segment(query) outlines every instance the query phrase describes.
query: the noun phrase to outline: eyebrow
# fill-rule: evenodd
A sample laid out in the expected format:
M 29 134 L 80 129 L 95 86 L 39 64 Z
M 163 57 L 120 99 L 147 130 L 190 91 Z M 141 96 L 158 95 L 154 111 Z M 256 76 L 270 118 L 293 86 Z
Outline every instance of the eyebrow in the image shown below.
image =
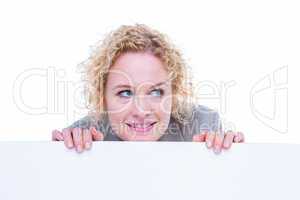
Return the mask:
M 114 90 L 120 88 L 131 88 L 132 86 L 124 84 L 121 84 L 116 86 L 112 89 Z M 165 82 L 160 82 L 155 84 L 150 87 L 150 89 L 163 85 L 167 83 L 169 81 L 163 81 Z

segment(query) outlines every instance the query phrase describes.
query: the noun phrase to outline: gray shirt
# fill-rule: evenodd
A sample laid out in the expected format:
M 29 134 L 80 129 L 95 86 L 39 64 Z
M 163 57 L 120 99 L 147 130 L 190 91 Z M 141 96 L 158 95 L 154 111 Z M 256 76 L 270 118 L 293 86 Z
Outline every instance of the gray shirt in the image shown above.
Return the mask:
M 206 130 L 215 132 L 218 131 L 222 131 L 222 127 L 220 118 L 218 112 L 205 106 L 201 105 L 196 105 L 192 110 L 192 114 L 189 120 L 184 123 L 180 123 L 171 116 L 169 124 L 167 129 L 165 133 L 158 141 L 192 141 L 193 135 L 198 134 Z M 93 120 L 93 117 L 87 116 L 77 121 L 76 121 L 71 125 L 67 128 L 73 128 L 77 127 L 84 128 L 89 128 L 93 126 L 104 134 L 104 141 L 122 141 L 122 139 L 117 136 L 112 129 L 109 122 L 107 118 L 100 121 Z

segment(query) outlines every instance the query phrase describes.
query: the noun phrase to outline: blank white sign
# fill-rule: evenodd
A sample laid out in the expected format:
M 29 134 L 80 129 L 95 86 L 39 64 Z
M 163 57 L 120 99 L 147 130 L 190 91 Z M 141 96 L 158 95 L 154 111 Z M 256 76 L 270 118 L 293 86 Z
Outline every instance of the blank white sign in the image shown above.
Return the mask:
M 234 144 L 230 151 L 225 151 L 218 155 L 207 149 L 203 143 L 179 142 L 98 142 L 93 144 L 92 150 L 79 154 L 72 150 L 66 149 L 62 142 L 0 142 L 0 199 L 7 200 L 25 199 L 36 200 L 40 199 L 47 200 L 59 199 L 86 200 L 100 199 L 109 200 L 113 199 L 118 200 L 122 199 L 139 200 L 165 200 L 169 199 L 176 200 L 185 199 L 192 200 L 207 199 L 240 200 L 266 199 L 279 200 L 300 200 L 300 162 L 299 158 L 300 152 L 300 145 L 272 144 Z

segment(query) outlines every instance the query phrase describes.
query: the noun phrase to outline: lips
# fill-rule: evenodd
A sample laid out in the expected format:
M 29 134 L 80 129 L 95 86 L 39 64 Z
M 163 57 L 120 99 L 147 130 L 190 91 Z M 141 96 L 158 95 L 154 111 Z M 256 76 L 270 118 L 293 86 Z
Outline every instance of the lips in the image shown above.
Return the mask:
M 138 132 L 146 132 L 151 130 L 152 129 L 154 124 L 158 122 L 149 122 L 144 124 L 134 123 L 126 123 L 130 128 L 132 130 Z

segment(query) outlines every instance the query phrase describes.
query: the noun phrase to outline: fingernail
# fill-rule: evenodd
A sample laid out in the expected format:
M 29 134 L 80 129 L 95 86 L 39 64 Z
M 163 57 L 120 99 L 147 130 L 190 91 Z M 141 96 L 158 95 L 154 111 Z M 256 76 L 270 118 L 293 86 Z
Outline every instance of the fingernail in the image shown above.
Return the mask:
M 212 144 L 209 140 L 207 143 L 207 147 L 209 148 L 213 145 Z
M 69 149 L 70 148 L 74 147 L 73 146 L 73 145 L 70 141 L 68 144 Z
M 221 152 L 221 148 L 218 146 L 217 145 L 214 149 L 214 151 L 217 155 L 218 154 Z
M 83 151 L 82 145 L 78 145 L 77 148 L 77 150 L 79 153 Z
M 234 139 L 235 142 L 238 142 L 239 140 L 239 136 L 236 136 Z
M 91 147 L 91 145 L 88 141 L 85 145 L 86 149 L 90 149 Z
M 228 142 L 225 141 L 223 145 L 225 148 L 228 148 L 229 146 Z

